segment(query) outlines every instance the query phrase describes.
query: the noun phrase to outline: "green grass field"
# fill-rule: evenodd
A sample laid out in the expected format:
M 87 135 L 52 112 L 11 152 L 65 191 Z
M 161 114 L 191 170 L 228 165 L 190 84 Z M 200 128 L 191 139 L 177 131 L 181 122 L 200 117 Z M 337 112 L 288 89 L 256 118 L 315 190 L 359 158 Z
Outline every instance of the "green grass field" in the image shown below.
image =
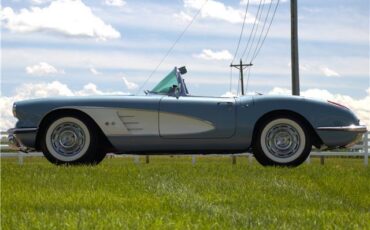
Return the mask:
M 196 165 L 191 165 L 191 157 L 154 157 L 149 164 L 134 164 L 132 158 L 107 159 L 98 167 L 56 167 L 40 158 L 26 159 L 23 166 L 18 165 L 16 159 L 1 160 L 1 229 L 249 229 L 332 229 L 336 228 L 355 229 L 370 229 L 370 169 L 364 167 L 361 159 L 328 159 L 323 167 L 314 159 L 310 165 L 305 164 L 297 168 L 263 168 L 255 162 L 248 164 L 248 159 L 239 157 L 236 165 L 232 165 L 229 157 L 202 157 L 197 159 Z

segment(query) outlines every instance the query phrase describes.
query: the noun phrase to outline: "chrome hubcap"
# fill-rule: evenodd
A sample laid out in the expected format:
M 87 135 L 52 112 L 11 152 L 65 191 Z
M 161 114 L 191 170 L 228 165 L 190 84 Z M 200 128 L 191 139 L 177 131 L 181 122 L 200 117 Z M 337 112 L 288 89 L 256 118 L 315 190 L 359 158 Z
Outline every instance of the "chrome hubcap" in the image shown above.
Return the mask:
M 300 144 L 300 139 L 298 131 L 293 127 L 287 124 L 277 124 L 268 130 L 266 137 L 267 148 L 270 153 L 275 156 L 281 158 L 286 158 L 291 156 L 295 154 L 299 148 Z
M 65 156 L 73 156 L 79 153 L 84 146 L 86 137 L 84 132 L 82 128 L 78 125 L 74 123 L 68 122 L 64 122 L 66 123 L 59 124 L 53 131 L 51 135 L 51 143 L 54 150 L 59 154 Z

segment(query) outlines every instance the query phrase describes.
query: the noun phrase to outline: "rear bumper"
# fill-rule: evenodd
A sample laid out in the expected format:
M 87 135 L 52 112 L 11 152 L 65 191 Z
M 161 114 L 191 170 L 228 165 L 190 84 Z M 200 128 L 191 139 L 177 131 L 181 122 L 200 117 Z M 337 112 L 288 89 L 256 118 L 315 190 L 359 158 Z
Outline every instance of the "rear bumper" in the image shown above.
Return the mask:
M 321 137 L 326 137 L 321 139 L 323 139 L 329 140 L 328 141 L 327 146 L 332 147 L 343 147 L 348 148 L 354 145 L 362 140 L 362 138 L 363 134 L 367 132 L 367 130 L 366 126 L 360 125 L 351 125 L 349 126 L 325 127 L 317 127 L 316 129 Z M 324 143 L 325 145 L 325 140 Z
M 37 128 L 16 128 L 8 130 L 8 136 L 9 146 L 13 149 L 19 151 L 25 152 L 29 152 L 35 150 L 36 137 L 37 133 Z

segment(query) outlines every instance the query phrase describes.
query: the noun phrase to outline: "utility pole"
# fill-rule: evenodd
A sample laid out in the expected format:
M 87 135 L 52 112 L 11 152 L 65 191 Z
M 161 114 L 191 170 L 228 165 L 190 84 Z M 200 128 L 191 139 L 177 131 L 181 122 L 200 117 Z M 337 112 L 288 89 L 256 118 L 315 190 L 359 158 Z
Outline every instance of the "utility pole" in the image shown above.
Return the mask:
M 233 67 L 239 69 L 240 73 L 241 89 L 242 96 L 243 95 L 245 95 L 244 88 L 244 77 L 243 72 L 245 68 L 252 66 L 251 62 L 250 64 L 244 64 L 242 63 L 242 59 L 240 59 L 240 64 L 230 64 L 230 67 Z
M 300 95 L 299 71 L 299 64 L 298 43 L 298 19 L 297 4 L 297 0 L 291 0 L 291 52 L 291 61 L 292 81 L 292 94 L 295 95 Z

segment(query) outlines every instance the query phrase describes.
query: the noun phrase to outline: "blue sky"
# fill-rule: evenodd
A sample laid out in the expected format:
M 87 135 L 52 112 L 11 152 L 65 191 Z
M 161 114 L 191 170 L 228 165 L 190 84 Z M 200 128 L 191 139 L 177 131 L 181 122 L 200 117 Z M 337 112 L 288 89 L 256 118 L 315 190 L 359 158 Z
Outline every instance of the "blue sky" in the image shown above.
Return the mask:
M 56 95 L 85 94 L 87 89 L 92 93 L 136 93 L 137 89 L 145 80 L 177 37 L 188 23 L 188 18 L 193 16 L 204 0 L 149 1 L 117 0 L 83 1 L 62 0 L 3 0 L 1 4 L 2 16 L 1 34 L 2 55 L 1 62 L 1 92 L 3 101 L 28 97 Z M 299 0 L 299 47 L 301 70 L 301 88 L 303 92 L 313 92 L 320 97 L 351 97 L 350 103 L 364 102 L 369 96 L 369 2 L 364 0 L 347 1 L 343 0 Z M 209 0 L 196 20 L 160 68 L 143 89 L 149 89 L 175 66 L 187 65 L 188 71 L 186 78 L 190 92 L 196 95 L 206 95 L 219 96 L 229 91 L 230 73 L 230 56 L 234 53 L 241 27 L 241 21 L 247 0 Z M 269 34 L 259 54 L 253 64 L 248 85 L 248 92 L 256 91 L 263 93 L 282 92 L 289 93 L 290 85 L 290 2 L 281 0 L 280 4 Z M 251 5 L 248 17 L 249 22 L 255 17 L 260 0 L 250 0 Z M 41 92 L 43 87 L 49 87 L 54 81 L 60 85 L 59 89 L 64 87 L 67 91 L 53 93 L 53 88 L 46 92 Z M 252 24 L 247 23 L 241 47 L 245 46 Z M 237 73 L 234 69 L 233 76 L 233 91 L 237 88 Z M 56 9 L 51 11 L 53 3 Z M 81 21 L 74 24 L 75 19 Z M 265 4 L 265 11 L 269 5 Z M 261 0 L 266 3 L 270 0 Z

